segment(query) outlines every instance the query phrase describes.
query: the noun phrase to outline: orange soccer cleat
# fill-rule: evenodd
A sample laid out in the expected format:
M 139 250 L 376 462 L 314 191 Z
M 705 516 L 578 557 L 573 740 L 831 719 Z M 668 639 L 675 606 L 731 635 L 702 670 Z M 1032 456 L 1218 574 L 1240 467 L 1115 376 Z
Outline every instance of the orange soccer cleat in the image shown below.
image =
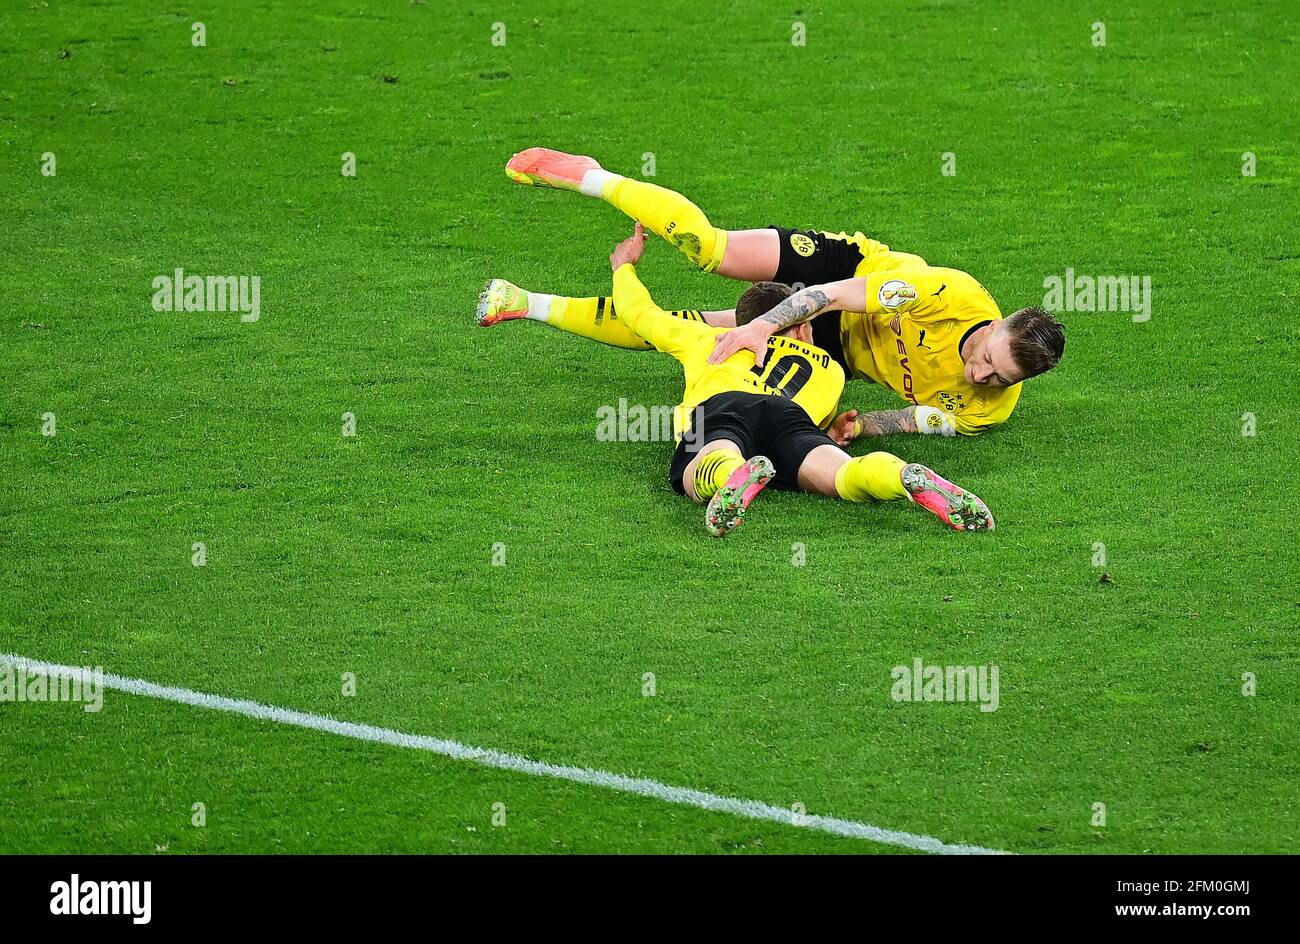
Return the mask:
M 529 297 L 526 291 L 503 279 L 492 279 L 486 285 L 480 296 L 476 312 L 476 319 L 479 326 L 488 327 L 503 321 L 518 319 L 526 317 L 529 309 Z
M 507 163 L 505 173 L 514 181 L 524 185 L 539 186 L 574 191 L 579 190 L 584 175 L 587 171 L 601 169 L 599 163 L 592 158 L 539 147 L 533 147 L 517 153 Z

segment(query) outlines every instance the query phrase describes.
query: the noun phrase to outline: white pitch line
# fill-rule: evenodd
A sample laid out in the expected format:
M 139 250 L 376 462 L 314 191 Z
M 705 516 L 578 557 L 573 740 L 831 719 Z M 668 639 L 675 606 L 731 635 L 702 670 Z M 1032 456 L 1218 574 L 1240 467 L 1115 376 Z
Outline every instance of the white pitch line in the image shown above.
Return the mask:
M 358 740 L 423 751 L 499 769 L 582 784 L 701 809 L 931 853 L 999 855 L 1005 852 L 976 846 L 946 843 L 933 837 L 879 827 L 856 821 L 794 812 L 786 808 L 665 784 L 652 779 L 629 777 L 596 769 L 552 764 L 489 749 L 475 747 L 452 740 L 405 733 L 391 729 L 354 723 L 245 700 L 240 700 L 109 674 L 98 675 L 86 669 L 30 659 L 13 654 L 0 653 L 0 664 L 55 677 L 79 678 L 84 685 L 101 679 L 104 687 L 130 694 L 234 714 L 245 717 L 329 733 Z

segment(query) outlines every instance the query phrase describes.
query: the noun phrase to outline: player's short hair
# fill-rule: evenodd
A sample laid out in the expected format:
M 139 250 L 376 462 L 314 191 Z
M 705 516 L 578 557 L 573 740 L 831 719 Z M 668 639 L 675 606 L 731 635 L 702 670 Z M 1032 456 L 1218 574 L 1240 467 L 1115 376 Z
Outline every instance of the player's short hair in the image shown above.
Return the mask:
M 1064 352 L 1065 342 L 1064 326 L 1045 310 L 1037 307 L 1025 307 L 1005 319 L 1004 327 L 1009 336 L 1009 350 L 1013 360 L 1026 379 L 1045 372 L 1057 366 Z
M 771 310 L 795 292 L 789 285 L 767 281 L 761 281 L 753 284 L 744 292 L 736 304 L 735 319 L 737 327 L 745 325 Z

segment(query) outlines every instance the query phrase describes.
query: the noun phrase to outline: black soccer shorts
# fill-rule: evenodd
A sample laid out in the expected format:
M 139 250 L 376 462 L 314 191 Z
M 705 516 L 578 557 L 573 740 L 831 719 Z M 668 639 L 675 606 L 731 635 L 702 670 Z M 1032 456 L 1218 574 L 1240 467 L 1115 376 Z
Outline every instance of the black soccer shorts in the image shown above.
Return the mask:
M 813 230 L 803 231 L 770 225 L 779 234 L 780 252 L 778 268 L 774 281 L 800 288 L 851 278 L 864 258 L 860 248 L 852 242 Z M 849 373 L 841 339 L 841 311 L 827 311 L 812 321 L 813 343 L 827 352 Z
M 677 493 L 685 493 L 683 479 L 686 467 L 695 457 L 700 447 L 713 440 L 726 439 L 736 443 L 745 459 L 758 455 L 766 455 L 776 467 L 772 487 L 787 490 L 798 490 L 797 472 L 809 453 L 820 445 L 836 445 L 833 440 L 812 421 L 804 410 L 792 401 L 778 396 L 735 391 L 720 393 L 709 398 L 693 411 L 690 435 L 679 444 L 670 464 L 669 483 Z

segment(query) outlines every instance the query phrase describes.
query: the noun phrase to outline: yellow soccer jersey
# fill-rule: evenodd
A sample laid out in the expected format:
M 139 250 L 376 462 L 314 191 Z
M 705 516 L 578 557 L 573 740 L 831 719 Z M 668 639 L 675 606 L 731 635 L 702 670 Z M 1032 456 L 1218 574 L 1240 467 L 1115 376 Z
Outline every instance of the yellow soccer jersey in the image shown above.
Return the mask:
M 1020 384 L 998 388 L 967 383 L 960 353 L 961 342 L 976 329 L 1003 316 L 990 294 L 970 275 L 960 270 L 930 266 L 920 256 L 890 250 L 888 246 L 857 233 L 851 235 L 835 234 L 861 248 L 864 257 L 854 274 L 866 279 L 866 313 L 843 312 L 839 328 L 845 359 L 854 377 L 865 377 L 889 388 L 910 403 L 937 407 L 951 414 L 957 431 L 970 436 L 1006 421 L 1022 393 Z
M 674 410 L 674 434 L 679 440 L 689 425 L 689 418 L 696 406 L 718 393 L 745 392 L 786 397 L 802 408 L 818 426 L 825 428 L 835 418 L 845 379 L 842 367 L 820 348 L 780 335 L 769 339 L 767 357 L 763 367 L 756 367 L 754 353 L 741 350 L 717 366 L 707 363 L 714 346 L 714 337 L 727 329 L 674 317 L 656 306 L 630 264 L 623 265 L 614 274 L 613 304 L 618 318 L 657 349 L 675 357 L 682 364 L 685 375 L 685 390 L 681 404 Z

